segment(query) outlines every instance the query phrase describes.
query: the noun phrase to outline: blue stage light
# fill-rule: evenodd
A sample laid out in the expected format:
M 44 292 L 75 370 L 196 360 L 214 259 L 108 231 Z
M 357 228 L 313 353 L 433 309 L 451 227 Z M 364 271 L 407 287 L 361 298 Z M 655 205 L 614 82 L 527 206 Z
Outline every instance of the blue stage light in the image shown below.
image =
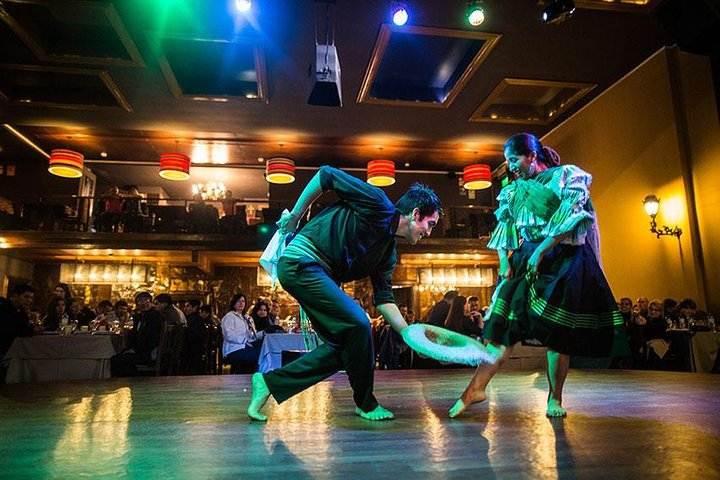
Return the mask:
M 406 24 L 409 18 L 409 12 L 407 8 L 404 4 L 400 3 L 394 3 L 391 10 L 391 17 L 394 24 L 398 26 L 402 26 Z
M 235 4 L 238 11 L 243 12 L 247 12 L 251 9 L 252 5 L 252 4 L 251 0 L 235 0 Z

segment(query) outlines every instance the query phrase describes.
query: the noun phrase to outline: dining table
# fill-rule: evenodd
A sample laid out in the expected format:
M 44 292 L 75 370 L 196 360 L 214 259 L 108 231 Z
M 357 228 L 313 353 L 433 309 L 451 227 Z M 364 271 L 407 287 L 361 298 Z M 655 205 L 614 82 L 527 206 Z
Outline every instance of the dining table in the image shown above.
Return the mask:
M 315 334 L 311 333 L 306 336 L 300 333 L 274 333 L 265 335 L 263 341 L 258 360 L 258 371 L 264 373 L 282 367 L 282 351 L 293 351 L 306 352 L 315 348 L 318 342 Z
M 17 337 L 6 354 L 3 360 L 7 367 L 6 383 L 14 383 L 111 378 L 110 358 L 124 349 L 125 341 L 124 335 L 107 332 L 83 333 L 78 332 L 68 335 L 46 333 L 29 337 Z

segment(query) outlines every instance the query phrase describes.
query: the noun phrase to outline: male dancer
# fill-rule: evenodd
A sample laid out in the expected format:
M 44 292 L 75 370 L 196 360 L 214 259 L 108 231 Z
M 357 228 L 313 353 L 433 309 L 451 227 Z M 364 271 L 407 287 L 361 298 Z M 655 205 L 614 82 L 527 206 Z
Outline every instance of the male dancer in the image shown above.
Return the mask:
M 288 245 L 278 264 L 278 277 L 284 289 L 296 298 L 308 316 L 315 330 L 326 343 L 284 367 L 264 374 L 256 373 L 252 377 L 253 393 L 247 413 L 253 420 L 264 421 L 268 418 L 259 411 L 271 395 L 280 403 L 342 369 L 346 370 L 353 392 L 357 414 L 368 420 L 384 420 L 393 418 L 393 414 L 378 404 L 373 394 L 374 356 L 370 323 L 363 309 L 341 290 L 338 284 L 370 277 L 373 288 L 373 302 L 389 324 L 400 333 L 407 325 L 396 305 L 391 288 L 392 273 L 396 263 L 396 237 L 401 237 L 414 246 L 420 239 L 430 235 L 442 212 L 440 202 L 434 190 L 416 183 L 393 205 L 383 191 L 337 169 L 325 166 L 308 183 L 291 212 L 284 214 L 277 224 L 283 232 L 295 231 L 305 211 L 324 192 L 333 190 L 340 199 L 308 222 Z

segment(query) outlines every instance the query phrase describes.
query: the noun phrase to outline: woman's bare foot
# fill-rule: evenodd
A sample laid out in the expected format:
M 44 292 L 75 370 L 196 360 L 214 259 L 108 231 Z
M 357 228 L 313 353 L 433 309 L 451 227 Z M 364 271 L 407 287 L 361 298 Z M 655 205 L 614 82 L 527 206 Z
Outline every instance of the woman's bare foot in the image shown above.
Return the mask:
M 458 399 L 449 412 L 449 418 L 456 418 L 466 410 L 469 406 L 473 404 L 482 402 L 486 400 L 486 395 L 484 391 L 480 391 L 482 392 L 476 393 L 471 396 L 464 393 L 460 399 Z
M 393 413 L 383 407 L 378 405 L 375 409 L 369 412 L 364 412 L 357 406 L 355 410 L 356 414 L 365 419 L 373 421 L 389 420 L 394 418 Z
M 262 373 L 257 372 L 252 375 L 252 395 L 250 404 L 247 410 L 247 414 L 252 420 L 261 421 L 267 421 L 267 416 L 261 413 L 260 410 L 265 404 L 269 398 L 270 392 L 264 380 Z
M 565 409 L 561 405 L 561 401 L 551 398 L 548 401 L 546 415 L 549 418 L 553 418 L 566 417 L 567 413 Z

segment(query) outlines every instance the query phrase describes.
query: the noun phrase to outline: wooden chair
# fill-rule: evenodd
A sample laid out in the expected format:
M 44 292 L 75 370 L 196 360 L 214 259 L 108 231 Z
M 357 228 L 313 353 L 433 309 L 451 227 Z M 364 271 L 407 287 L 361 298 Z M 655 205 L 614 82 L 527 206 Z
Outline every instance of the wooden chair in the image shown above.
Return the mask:
M 156 376 L 171 375 L 180 373 L 182 354 L 182 345 L 186 327 L 180 324 L 169 323 L 165 322 L 161 329 L 161 334 L 156 363 Z

